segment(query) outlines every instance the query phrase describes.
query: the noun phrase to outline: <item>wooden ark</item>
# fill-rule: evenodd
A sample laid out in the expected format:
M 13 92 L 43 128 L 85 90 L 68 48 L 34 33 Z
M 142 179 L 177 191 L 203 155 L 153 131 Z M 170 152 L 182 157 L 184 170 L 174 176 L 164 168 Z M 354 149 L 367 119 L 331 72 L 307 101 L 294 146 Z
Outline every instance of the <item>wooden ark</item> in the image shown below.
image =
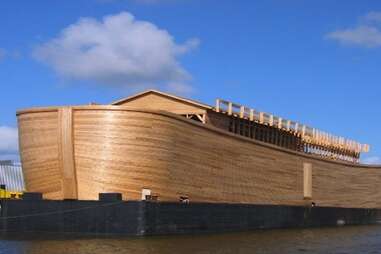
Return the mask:
M 146 194 L 157 197 L 159 201 L 178 201 L 185 198 L 191 202 L 237 203 L 291 205 L 310 205 L 313 201 L 317 206 L 359 208 L 381 208 L 381 167 L 358 164 L 359 153 L 368 150 L 368 146 L 324 134 L 308 127 L 270 115 L 218 100 L 215 107 L 156 91 L 151 90 L 107 105 L 35 108 L 17 111 L 19 130 L 20 151 L 27 191 L 40 192 L 48 199 L 70 199 L 91 200 L 98 199 L 98 194 L 104 192 L 121 192 L 124 200 L 141 200 Z

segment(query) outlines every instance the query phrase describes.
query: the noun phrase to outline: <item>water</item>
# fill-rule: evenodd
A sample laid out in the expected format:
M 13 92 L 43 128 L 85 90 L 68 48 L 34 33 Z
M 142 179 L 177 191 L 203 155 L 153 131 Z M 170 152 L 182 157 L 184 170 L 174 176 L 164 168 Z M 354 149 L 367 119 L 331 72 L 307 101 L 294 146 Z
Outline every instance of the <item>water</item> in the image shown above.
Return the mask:
M 356 227 L 346 227 L 311 229 L 268 230 L 240 233 L 217 234 L 190 236 L 178 236 L 140 237 L 96 238 L 71 236 L 61 237 L 40 234 L 16 236 L 6 238 L 0 238 L 0 253 L 15 254 L 21 253 L 66 254 L 74 253 L 79 254 L 105 254 L 109 253 L 114 254 L 125 253 L 158 254 L 171 253 L 188 254 L 195 253 L 206 254 L 210 253 L 217 254 L 237 253 L 241 254 L 252 253 L 256 254 L 267 253 L 273 254 L 284 253 L 336 253 L 340 254 L 365 253 L 381 253 L 381 226 L 358 226 Z

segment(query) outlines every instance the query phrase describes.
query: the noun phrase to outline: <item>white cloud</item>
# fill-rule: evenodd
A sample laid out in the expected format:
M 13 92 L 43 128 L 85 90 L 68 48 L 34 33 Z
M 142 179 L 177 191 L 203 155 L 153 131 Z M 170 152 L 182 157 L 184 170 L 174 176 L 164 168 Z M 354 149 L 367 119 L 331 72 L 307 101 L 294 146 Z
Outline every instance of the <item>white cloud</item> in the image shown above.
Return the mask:
M 368 47 L 372 48 L 377 47 L 381 47 L 381 30 L 379 25 L 381 25 L 381 12 L 370 12 L 363 17 L 361 22 L 354 27 L 340 30 L 332 32 L 326 35 L 326 38 L 335 40 L 342 44 L 347 45 L 352 45 Z
M 365 15 L 364 19 L 366 22 L 370 22 L 381 23 L 381 12 L 370 12 L 366 15 Z
M 18 133 L 17 128 L 14 128 L 6 126 L 0 126 L 0 160 L 12 160 L 17 161 L 19 160 L 18 149 Z
M 6 126 L 0 126 L 0 152 L 13 152 L 18 151 L 18 133 L 17 128 L 14 128 Z
M 370 47 L 377 47 L 381 46 L 381 31 L 378 29 L 374 27 L 366 26 L 358 26 L 360 27 L 350 28 L 352 29 L 341 30 L 328 34 L 328 38 L 337 40 L 338 41 L 343 44 L 349 44 Z
M 362 161 L 364 164 L 377 165 L 381 165 L 381 157 L 375 156 L 371 157 L 368 157 L 362 160 Z
M 183 44 L 177 44 L 172 36 L 165 30 L 160 29 L 152 23 L 137 20 L 129 12 L 123 12 L 118 14 L 104 17 L 101 21 L 91 18 L 82 18 L 76 23 L 62 30 L 57 37 L 39 46 L 34 51 L 34 56 L 41 61 L 53 67 L 56 72 L 64 78 L 94 81 L 101 84 L 110 85 L 115 85 L 134 88 L 152 86 L 165 86 L 170 83 L 188 83 L 192 76 L 181 66 L 178 60 L 180 56 L 199 46 L 199 40 L 194 38 L 187 41 Z
M 193 88 L 189 85 L 185 83 L 173 82 L 175 83 L 169 83 L 163 88 L 166 90 L 173 92 L 177 94 L 191 94 L 193 92 Z

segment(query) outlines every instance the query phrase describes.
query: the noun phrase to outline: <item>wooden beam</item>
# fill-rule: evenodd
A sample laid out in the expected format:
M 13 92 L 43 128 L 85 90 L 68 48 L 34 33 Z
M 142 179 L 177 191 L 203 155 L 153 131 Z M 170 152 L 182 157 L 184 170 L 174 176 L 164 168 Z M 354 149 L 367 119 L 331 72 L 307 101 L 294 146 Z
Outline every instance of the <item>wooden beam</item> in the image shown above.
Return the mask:
M 216 109 L 215 107 L 216 112 L 220 112 L 220 99 L 217 99 L 216 102 Z
M 259 121 L 262 125 L 264 122 L 264 112 L 260 112 L 259 117 Z
M 312 197 L 312 164 L 310 163 L 303 163 L 303 180 L 304 178 L 303 185 L 303 189 L 304 199 L 311 199 Z
M 201 122 L 205 124 L 205 117 L 206 119 L 205 114 L 196 114 L 197 117 Z
M 287 129 L 286 127 L 287 131 L 289 131 L 291 130 L 291 121 L 289 120 L 287 120 Z
M 244 113 L 245 107 L 244 106 L 240 106 L 240 118 L 244 118 Z
M 254 121 L 254 109 L 250 109 L 250 121 Z
M 282 129 L 282 123 L 283 119 L 279 117 L 278 120 L 278 128 L 281 129 Z
M 275 116 L 271 115 L 270 115 L 269 119 L 270 117 L 269 122 L 270 126 L 273 126 L 274 122 L 274 117 Z
M 58 116 L 59 114 L 59 145 L 60 165 L 62 176 L 62 189 L 63 199 L 77 199 L 78 197 L 76 176 L 76 172 L 74 158 L 73 130 L 73 115 L 71 107 L 64 107 L 59 109 Z

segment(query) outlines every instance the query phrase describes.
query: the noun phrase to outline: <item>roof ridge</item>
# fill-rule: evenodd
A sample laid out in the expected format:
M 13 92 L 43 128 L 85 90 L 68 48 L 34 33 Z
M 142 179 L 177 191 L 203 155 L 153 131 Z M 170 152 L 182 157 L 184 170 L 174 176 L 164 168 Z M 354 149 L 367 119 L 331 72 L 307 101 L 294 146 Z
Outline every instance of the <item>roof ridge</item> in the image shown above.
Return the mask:
M 142 92 L 123 98 L 118 100 L 111 103 L 111 105 L 118 105 L 122 103 L 144 95 L 150 93 L 154 93 L 159 94 L 163 96 L 170 97 L 170 98 L 185 102 L 189 104 L 196 105 L 196 106 L 208 109 L 212 109 L 212 106 L 203 103 L 192 99 L 185 98 L 180 96 L 154 89 L 149 89 Z

